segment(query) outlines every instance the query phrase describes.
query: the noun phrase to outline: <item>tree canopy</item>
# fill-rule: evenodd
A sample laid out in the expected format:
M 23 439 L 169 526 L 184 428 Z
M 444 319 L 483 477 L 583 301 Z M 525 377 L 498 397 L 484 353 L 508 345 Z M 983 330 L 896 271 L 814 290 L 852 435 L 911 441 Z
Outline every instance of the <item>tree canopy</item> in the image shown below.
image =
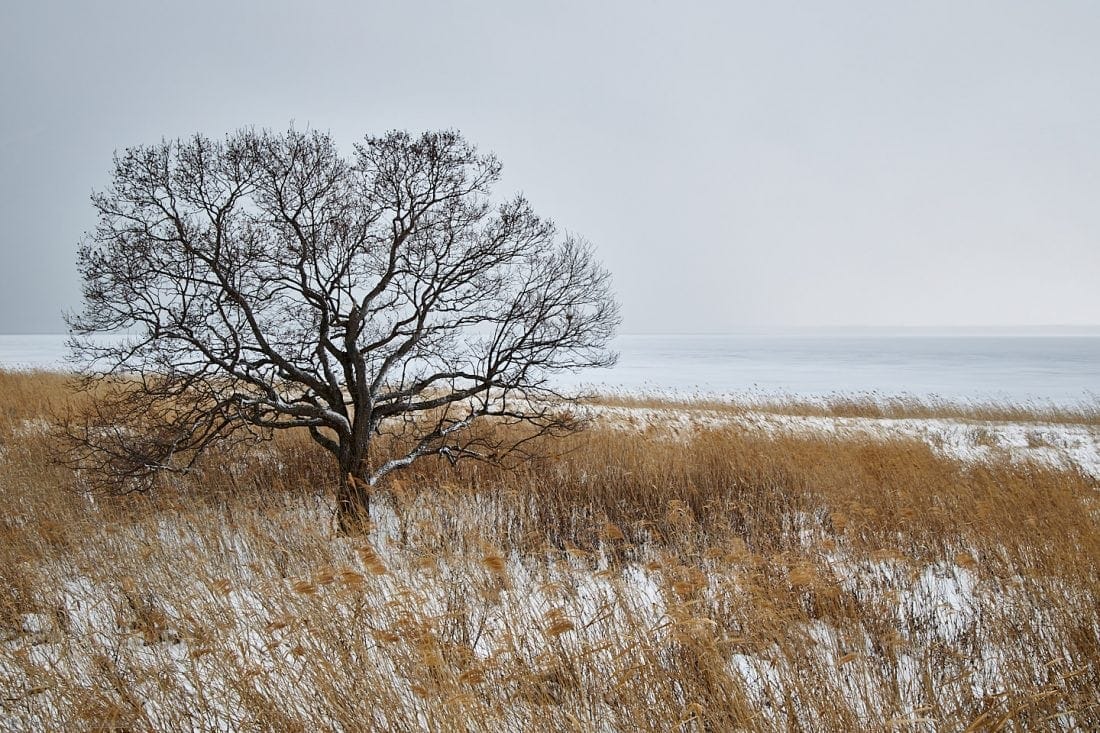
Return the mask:
M 69 318 L 75 353 L 100 397 L 81 434 L 82 458 L 117 490 L 141 489 L 159 472 L 188 470 L 202 450 L 228 441 L 262 439 L 281 429 L 301 428 L 336 459 L 340 516 L 345 523 L 367 511 L 369 488 L 389 473 L 431 453 L 452 459 L 499 457 L 517 446 L 470 427 L 486 418 L 532 426 L 527 436 L 573 428 L 551 379 L 556 372 L 612 365 L 615 355 L 607 349 L 619 319 L 608 276 L 586 243 L 537 215 L 524 197 L 494 198 L 502 166 L 493 155 L 480 152 L 457 132 L 395 133 L 366 138 L 346 157 L 328 134 L 290 130 L 284 133 L 244 130 L 215 141 L 202 135 L 118 152 L 109 186 L 92 197 L 99 221 L 78 250 L 85 306 Z M 370 447 L 383 434 L 402 449 L 380 457 Z

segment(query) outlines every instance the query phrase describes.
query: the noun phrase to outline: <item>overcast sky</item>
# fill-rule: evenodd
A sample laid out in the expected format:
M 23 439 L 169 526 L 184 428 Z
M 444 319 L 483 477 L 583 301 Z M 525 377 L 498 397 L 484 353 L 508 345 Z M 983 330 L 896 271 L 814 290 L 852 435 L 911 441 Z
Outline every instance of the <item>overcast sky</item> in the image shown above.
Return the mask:
M 347 147 L 361 135 L 393 129 L 458 128 L 478 146 L 497 153 L 506 167 L 502 194 L 523 190 L 539 212 L 592 241 L 614 276 L 628 332 L 718 332 L 783 325 L 1023 325 L 1100 323 L 1100 4 L 1096 2 L 626 2 L 179 2 L 58 2 L 5 0 L 0 21 L 0 332 L 63 331 L 62 310 L 80 304 L 73 254 L 82 232 L 95 224 L 89 194 L 105 186 L 114 149 L 201 132 L 216 136 L 245 125 L 328 129 Z

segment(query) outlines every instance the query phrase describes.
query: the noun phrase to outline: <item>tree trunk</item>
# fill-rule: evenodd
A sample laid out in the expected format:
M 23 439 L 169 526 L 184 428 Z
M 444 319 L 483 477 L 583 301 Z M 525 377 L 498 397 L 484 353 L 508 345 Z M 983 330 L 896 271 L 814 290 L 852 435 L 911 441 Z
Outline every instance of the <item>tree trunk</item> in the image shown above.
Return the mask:
M 341 477 L 337 492 L 337 515 L 338 527 L 341 534 L 350 535 L 362 533 L 370 518 L 369 506 L 370 502 L 369 484 L 366 480 L 341 466 Z

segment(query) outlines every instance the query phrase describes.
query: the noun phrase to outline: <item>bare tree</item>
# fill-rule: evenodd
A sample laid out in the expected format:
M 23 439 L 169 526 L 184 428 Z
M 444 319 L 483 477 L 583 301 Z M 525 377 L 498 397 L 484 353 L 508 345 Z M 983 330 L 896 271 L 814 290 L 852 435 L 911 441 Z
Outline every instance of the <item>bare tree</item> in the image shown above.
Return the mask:
M 264 439 L 281 429 L 304 429 L 336 459 L 338 517 L 345 530 L 368 515 L 370 490 L 382 477 L 425 456 L 494 458 L 516 448 L 518 443 L 470 427 L 485 418 L 530 425 L 524 437 L 573 427 L 548 379 L 554 372 L 612 365 L 615 356 L 606 349 L 619 320 L 608 277 L 586 244 L 537 216 L 522 195 L 494 203 L 492 192 L 501 164 L 451 131 L 413 136 L 401 131 L 366 139 L 344 158 L 326 133 L 242 131 L 217 141 L 201 136 L 116 153 L 111 187 L 93 196 L 99 224 L 78 250 L 84 297 L 83 311 L 69 316 L 74 352 L 98 397 L 97 410 L 82 426 L 82 457 L 118 490 L 143 489 L 157 472 L 189 470 L 202 450 L 228 441 Z M 377 456 L 379 435 L 401 450 Z M 127 334 L 112 341 L 93 337 L 104 334 Z

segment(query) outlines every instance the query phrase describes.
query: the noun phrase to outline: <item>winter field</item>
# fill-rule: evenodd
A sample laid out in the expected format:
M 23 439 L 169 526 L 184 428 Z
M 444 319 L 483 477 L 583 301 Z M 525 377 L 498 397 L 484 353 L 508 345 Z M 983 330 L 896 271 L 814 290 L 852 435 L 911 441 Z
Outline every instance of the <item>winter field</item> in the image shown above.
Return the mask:
M 1079 731 L 1100 729 L 1100 406 L 1023 408 L 898 399 L 712 401 L 619 395 L 585 404 L 591 427 L 566 441 L 542 444 L 537 459 L 513 469 L 424 461 L 386 484 L 372 506 L 375 523 L 362 537 L 339 537 L 333 530 L 331 466 L 309 442 L 287 434 L 274 443 L 209 457 L 198 474 L 145 495 L 115 498 L 85 494 L 81 475 L 59 464 L 55 422 L 77 400 L 60 374 L 0 372 L 0 730 L 784 731 Z

